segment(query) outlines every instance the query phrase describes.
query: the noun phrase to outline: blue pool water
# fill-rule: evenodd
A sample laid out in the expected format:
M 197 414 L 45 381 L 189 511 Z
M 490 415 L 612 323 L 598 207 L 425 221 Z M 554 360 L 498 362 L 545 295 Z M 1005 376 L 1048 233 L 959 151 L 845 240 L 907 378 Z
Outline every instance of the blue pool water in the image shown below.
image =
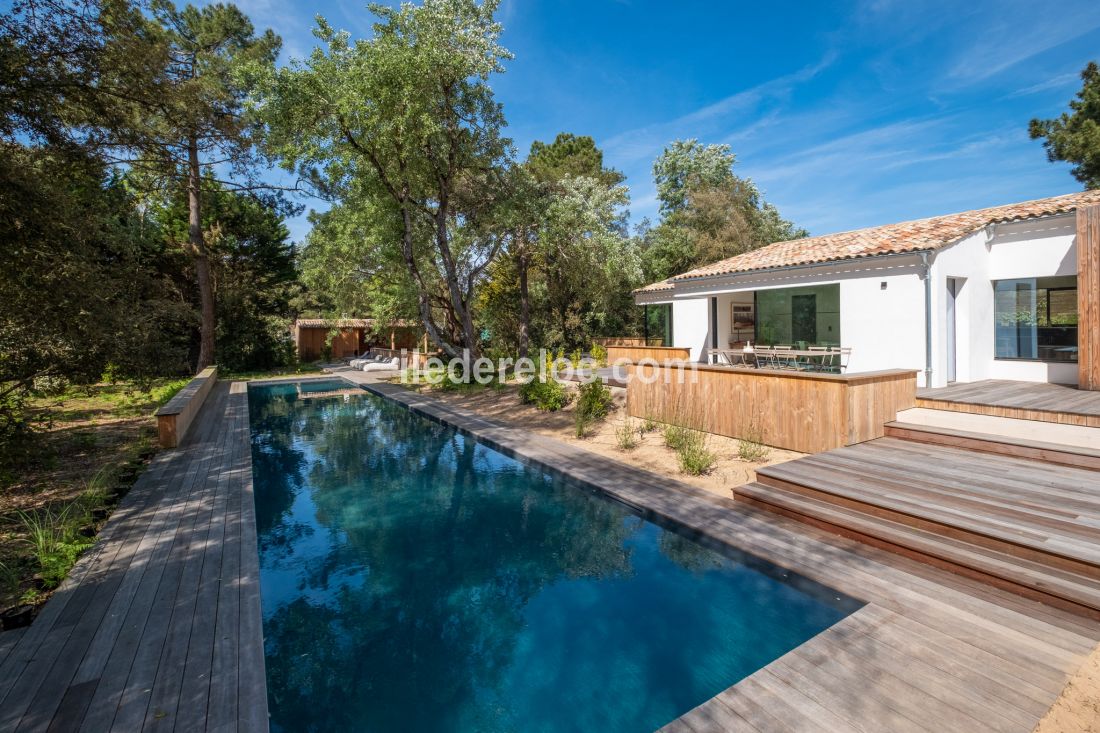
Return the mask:
M 720 554 L 638 517 L 622 505 L 505 456 L 471 439 L 339 380 L 254 387 L 249 391 L 268 685 L 273 731 L 649 731 L 671 721 L 839 620 L 858 606 L 850 599 L 753 558 Z

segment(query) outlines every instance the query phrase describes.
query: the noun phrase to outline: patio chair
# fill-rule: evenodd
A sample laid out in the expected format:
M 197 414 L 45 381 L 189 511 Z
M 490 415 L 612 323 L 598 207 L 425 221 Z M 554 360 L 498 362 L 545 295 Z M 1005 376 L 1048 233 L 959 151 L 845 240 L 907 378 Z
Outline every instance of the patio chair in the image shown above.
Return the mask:
M 812 353 L 808 356 L 801 357 L 799 363 L 799 368 L 809 371 L 827 371 L 832 362 L 832 358 L 829 346 L 809 346 L 807 350 Z
M 362 365 L 370 360 L 370 349 L 369 349 L 360 355 L 351 359 L 348 363 L 352 368 L 357 369 L 361 368 Z
M 839 347 L 835 350 L 838 358 L 837 367 L 839 372 L 843 372 L 847 369 L 850 356 L 852 351 L 852 347 Z
M 796 357 L 791 353 L 793 348 L 789 345 L 776 345 L 772 347 L 773 349 L 773 354 L 774 368 L 781 369 L 792 369 L 797 368 Z

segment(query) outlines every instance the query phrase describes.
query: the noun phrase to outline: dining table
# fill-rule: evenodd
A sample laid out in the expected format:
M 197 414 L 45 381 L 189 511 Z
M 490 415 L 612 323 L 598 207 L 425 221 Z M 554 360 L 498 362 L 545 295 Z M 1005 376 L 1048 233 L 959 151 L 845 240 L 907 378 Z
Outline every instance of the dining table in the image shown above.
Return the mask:
M 716 363 L 720 364 L 723 359 L 728 366 L 743 366 L 757 368 L 762 368 L 760 356 L 771 355 L 773 350 L 765 348 L 749 350 L 739 349 L 717 349 L 712 351 Z M 815 360 L 833 359 L 837 356 L 839 352 L 833 351 L 785 349 L 781 352 L 784 357 L 795 359 L 796 363 L 804 360 L 804 364 L 800 364 L 794 368 L 813 366 Z M 821 360 L 816 364 L 821 367 Z

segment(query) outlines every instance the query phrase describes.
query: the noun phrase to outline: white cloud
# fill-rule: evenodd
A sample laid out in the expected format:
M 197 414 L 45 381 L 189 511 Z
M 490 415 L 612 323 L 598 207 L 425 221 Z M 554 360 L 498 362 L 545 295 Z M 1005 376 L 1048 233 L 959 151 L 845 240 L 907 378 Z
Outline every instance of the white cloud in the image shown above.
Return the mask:
M 836 60 L 835 54 L 829 53 L 818 62 L 787 75 L 770 80 L 668 121 L 651 124 L 622 132 L 602 141 L 602 150 L 622 165 L 630 161 L 652 160 L 664 145 L 675 139 L 684 137 L 725 136 L 736 119 L 754 114 L 762 114 L 765 118 L 770 112 L 760 109 L 768 103 L 781 104 L 787 101 L 796 87 L 813 79 Z

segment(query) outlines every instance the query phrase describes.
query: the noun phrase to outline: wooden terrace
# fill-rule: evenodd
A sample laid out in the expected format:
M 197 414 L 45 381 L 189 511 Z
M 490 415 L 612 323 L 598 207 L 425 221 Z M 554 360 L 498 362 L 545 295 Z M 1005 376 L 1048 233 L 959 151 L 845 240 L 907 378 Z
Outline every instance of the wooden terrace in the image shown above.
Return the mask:
M 0 634 L 0 731 L 136 731 L 145 729 L 191 731 L 263 731 L 269 728 L 260 606 L 246 384 L 216 383 L 179 449 L 159 453 L 111 517 L 94 548 L 85 555 L 27 630 Z
M 1090 427 L 1100 427 L 1100 391 L 1082 390 L 1070 385 L 1002 380 L 984 380 L 970 383 L 960 383 L 941 388 L 922 388 L 917 391 L 917 406 L 922 407 L 999 417 L 1052 422 Z

